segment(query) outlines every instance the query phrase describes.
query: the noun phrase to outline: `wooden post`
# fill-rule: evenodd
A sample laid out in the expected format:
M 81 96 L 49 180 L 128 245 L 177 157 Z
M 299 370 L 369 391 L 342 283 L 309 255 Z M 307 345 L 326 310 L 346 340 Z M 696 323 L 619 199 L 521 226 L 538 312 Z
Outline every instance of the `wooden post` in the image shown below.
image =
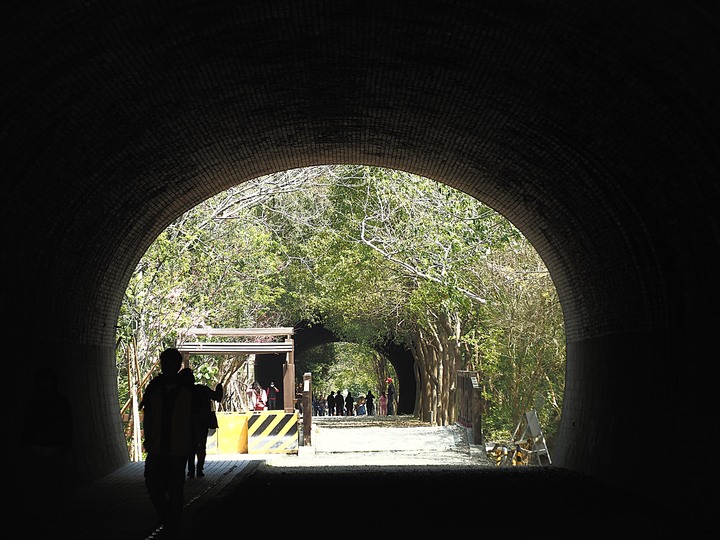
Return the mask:
M 482 396 L 481 389 L 478 378 L 479 375 L 477 371 L 475 374 L 471 376 L 472 388 L 472 422 L 473 444 L 479 445 L 483 445 L 482 420 Z
M 312 444 L 311 438 L 312 418 L 313 409 L 312 404 L 312 374 L 306 372 L 303 376 L 303 397 L 302 404 L 303 412 L 302 416 L 304 444 L 306 446 L 311 446 Z
M 283 367 L 283 392 L 284 412 L 291 413 L 295 411 L 295 367 L 294 363 L 286 363 Z

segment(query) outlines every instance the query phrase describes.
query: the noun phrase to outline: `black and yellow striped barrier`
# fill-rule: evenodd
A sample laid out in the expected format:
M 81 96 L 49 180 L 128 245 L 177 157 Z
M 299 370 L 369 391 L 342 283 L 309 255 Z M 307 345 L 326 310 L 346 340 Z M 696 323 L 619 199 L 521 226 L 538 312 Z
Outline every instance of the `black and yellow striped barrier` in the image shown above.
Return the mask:
M 297 453 L 299 445 L 298 426 L 299 412 L 287 413 L 281 410 L 271 410 L 267 411 L 259 411 L 248 413 L 248 454 Z

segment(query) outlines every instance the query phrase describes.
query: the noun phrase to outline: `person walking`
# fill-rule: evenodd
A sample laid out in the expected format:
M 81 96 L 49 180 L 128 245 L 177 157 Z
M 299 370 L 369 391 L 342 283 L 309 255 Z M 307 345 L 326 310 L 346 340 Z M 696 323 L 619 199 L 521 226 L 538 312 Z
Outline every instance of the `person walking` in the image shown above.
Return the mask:
M 188 457 L 193 450 L 192 425 L 192 390 L 178 381 L 178 373 L 182 364 L 182 355 L 177 348 L 167 348 L 160 355 L 161 374 L 150 381 L 143 396 L 140 406 L 143 410 L 144 445 L 147 455 L 145 462 L 144 476 L 146 487 L 150 500 L 158 515 L 167 538 L 179 538 L 184 504 L 185 467 Z
M 344 409 L 345 405 L 344 398 L 340 390 L 337 390 L 335 397 L 335 410 L 336 416 L 344 416 Z
M 277 410 L 277 400 L 280 392 L 278 388 L 275 386 L 274 382 L 271 381 L 270 385 L 267 391 L 268 401 L 268 410 Z
M 387 416 L 387 404 L 388 400 L 385 392 L 383 390 L 379 398 L 379 415 L 382 416 Z
M 225 393 L 222 384 L 218 383 L 214 390 L 206 385 L 196 383 L 191 368 L 185 368 L 178 373 L 182 383 L 187 385 L 193 391 L 192 417 L 193 439 L 193 450 L 188 458 L 188 471 L 187 475 L 189 478 L 204 477 L 204 465 L 207 453 L 206 449 L 208 436 L 210 428 L 217 428 L 217 421 L 212 408 L 212 401 L 221 402 Z
M 331 391 L 329 395 L 328 395 L 326 399 L 327 407 L 327 415 L 330 416 L 334 416 L 335 414 L 335 392 Z
M 389 376 L 386 381 L 387 383 L 387 407 L 388 415 L 392 416 L 396 414 L 395 411 L 395 398 L 396 392 L 392 377 L 391 379 Z
M 366 397 L 366 403 L 367 415 L 375 415 L 374 402 L 375 397 L 371 390 L 368 390 Z
M 345 398 L 345 415 L 348 416 L 354 416 L 354 399 L 351 393 L 352 392 L 348 390 L 347 396 Z

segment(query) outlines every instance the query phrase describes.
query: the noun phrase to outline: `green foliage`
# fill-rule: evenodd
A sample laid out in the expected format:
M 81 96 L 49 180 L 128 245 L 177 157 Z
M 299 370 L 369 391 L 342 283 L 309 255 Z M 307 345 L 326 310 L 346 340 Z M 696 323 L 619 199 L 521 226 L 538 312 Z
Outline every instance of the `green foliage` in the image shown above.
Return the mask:
M 499 434 L 514 428 L 524 409 L 536 407 L 547 434 L 558 426 L 562 403 L 565 355 L 562 314 L 550 276 L 534 250 L 514 226 L 479 201 L 445 185 L 400 171 L 360 166 L 335 166 L 288 171 L 249 182 L 205 201 L 178 219 L 161 234 L 139 262 L 128 286 L 118 322 L 118 386 L 122 404 L 128 397 L 126 351 L 137 357 L 141 372 L 148 373 L 162 348 L 175 344 L 177 329 L 199 325 L 218 327 L 284 326 L 303 320 L 320 322 L 346 342 L 309 351 L 297 373 L 312 372 L 315 388 L 320 394 L 346 387 L 356 394 L 377 390 L 389 366 L 373 347 L 389 339 L 410 345 L 443 314 L 461 325 L 460 342 L 464 368 L 481 370 L 488 409 L 485 416 L 486 431 Z M 195 373 L 206 385 L 217 378 L 222 360 L 204 360 Z
M 368 390 L 372 390 L 375 395 L 380 395 L 380 384 L 374 375 L 376 371 L 376 363 L 380 360 L 377 353 L 371 348 L 350 342 L 339 342 L 326 344 L 311 348 L 296 358 L 296 365 L 299 372 L 311 372 L 313 376 L 313 391 L 315 395 L 322 396 L 328 395 L 330 391 L 350 391 L 353 396 L 366 395 Z M 389 376 L 395 377 L 394 371 L 390 369 Z
M 194 367 L 193 372 L 196 384 L 202 384 L 210 387 L 214 390 L 215 385 L 219 378 L 219 369 L 218 365 L 220 361 L 211 357 L 205 357 L 200 361 L 193 364 Z

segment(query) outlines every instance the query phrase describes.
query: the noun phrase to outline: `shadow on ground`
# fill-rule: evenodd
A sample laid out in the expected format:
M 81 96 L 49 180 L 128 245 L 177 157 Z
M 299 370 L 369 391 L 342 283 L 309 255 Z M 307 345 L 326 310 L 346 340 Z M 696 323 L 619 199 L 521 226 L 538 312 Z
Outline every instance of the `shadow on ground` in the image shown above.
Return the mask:
M 547 467 L 494 468 L 426 466 L 311 467 L 276 467 L 262 461 L 252 472 L 233 481 L 218 498 L 203 507 L 187 530 L 187 539 L 212 538 L 216 540 L 244 538 L 246 528 L 252 528 L 257 513 L 261 513 L 265 524 L 274 521 L 290 535 L 325 534 L 339 530 L 359 534 L 380 535 L 384 530 L 398 535 L 413 534 L 425 526 L 436 531 L 477 535 L 484 533 L 529 534 L 536 537 L 563 537 L 588 532 L 617 534 L 640 533 L 644 534 L 693 529 L 692 520 L 586 478 Z

